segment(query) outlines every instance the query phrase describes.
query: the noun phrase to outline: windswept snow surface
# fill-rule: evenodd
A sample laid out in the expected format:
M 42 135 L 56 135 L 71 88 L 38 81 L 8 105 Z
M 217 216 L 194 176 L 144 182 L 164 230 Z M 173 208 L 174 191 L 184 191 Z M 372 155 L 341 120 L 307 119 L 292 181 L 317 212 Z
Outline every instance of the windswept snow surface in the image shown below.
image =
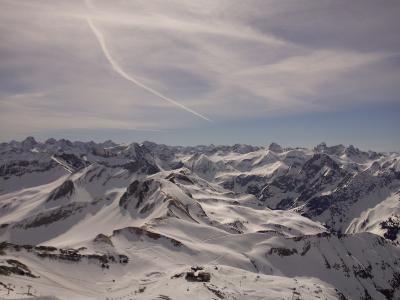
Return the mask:
M 400 167 L 398 154 L 367 152 L 351 147 L 318 145 L 314 149 L 286 148 L 273 144 L 266 148 L 247 145 L 182 147 L 161 145 L 149 142 L 118 145 L 110 141 L 102 143 L 86 143 L 51 139 L 42 144 L 29 137 L 24 142 L 0 143 L 0 299 L 11 299 L 168 299 L 400 299 L 400 249 L 398 245 L 400 225 Z

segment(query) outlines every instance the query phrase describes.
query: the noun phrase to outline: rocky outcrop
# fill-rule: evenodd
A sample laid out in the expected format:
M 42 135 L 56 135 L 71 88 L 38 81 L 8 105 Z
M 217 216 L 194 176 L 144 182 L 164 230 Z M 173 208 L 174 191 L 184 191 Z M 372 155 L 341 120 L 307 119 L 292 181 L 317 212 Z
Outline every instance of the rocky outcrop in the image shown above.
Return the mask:
M 54 201 L 58 200 L 62 198 L 66 198 L 71 196 L 74 192 L 75 188 L 74 189 L 74 184 L 71 180 L 67 180 L 64 182 L 58 187 L 52 191 L 46 201 L 48 202 L 50 201 Z
M 150 179 L 150 180 L 141 181 L 137 180 L 133 181 L 128 187 L 125 193 L 121 197 L 118 205 L 122 208 L 127 209 L 128 205 L 132 205 L 137 210 L 151 192 L 160 187 L 159 183 L 155 182 L 155 181 Z

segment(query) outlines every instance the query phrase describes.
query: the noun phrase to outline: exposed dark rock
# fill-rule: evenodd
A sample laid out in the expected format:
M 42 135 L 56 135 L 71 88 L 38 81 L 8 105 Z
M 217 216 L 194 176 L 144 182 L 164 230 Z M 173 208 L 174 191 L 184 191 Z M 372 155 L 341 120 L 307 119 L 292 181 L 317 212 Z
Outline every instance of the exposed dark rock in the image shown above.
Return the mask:
M 377 288 L 377 292 L 378 291 L 386 297 L 386 299 L 391 300 L 395 299 L 393 298 L 394 294 L 394 290 L 392 289 L 387 289 Z
M 179 162 L 172 162 L 171 161 L 170 166 L 172 170 L 179 169 L 183 167 L 184 167 L 184 163 L 181 161 L 177 161 Z
M 295 248 L 291 249 L 286 248 L 282 247 L 272 247 L 268 252 L 269 255 L 274 254 L 276 254 L 280 256 L 290 256 L 298 253 L 296 249 Z
M 272 151 L 277 153 L 281 153 L 283 150 L 281 146 L 278 144 L 273 142 L 269 145 L 268 149 Z
M 137 209 L 143 202 L 146 197 L 148 192 L 150 191 L 150 186 L 155 182 L 151 179 L 144 181 L 134 180 L 128 187 L 126 191 L 121 197 L 119 202 L 119 206 L 125 209 L 127 209 L 129 203 L 132 198 L 136 200 L 135 206 L 133 206 Z
M 57 248 L 56 247 L 48 246 L 37 246 L 33 248 L 38 251 L 43 251 L 50 252 L 57 251 Z
M 61 198 L 68 197 L 72 195 L 75 189 L 74 187 L 74 183 L 70 180 L 67 180 L 64 182 L 58 187 L 52 191 L 46 201 L 48 202 L 57 200 Z
M 95 237 L 94 242 L 97 243 L 102 243 L 107 244 L 113 247 L 114 246 L 110 238 L 107 236 L 103 234 L 99 234 Z
M 396 240 L 397 236 L 400 231 L 400 218 L 396 216 L 397 217 L 391 217 L 387 220 L 383 222 L 380 223 L 381 228 L 386 230 L 386 233 L 385 231 L 384 236 L 386 239 L 393 240 L 391 241 Z
M 194 282 L 209 282 L 211 277 L 211 275 L 209 272 L 199 271 L 201 272 L 197 272 L 189 271 L 191 272 L 187 272 L 185 278 L 187 281 Z
M 141 236 L 147 236 L 147 237 L 152 239 L 157 240 L 161 238 L 168 240 L 173 246 L 178 247 L 182 246 L 183 244 L 179 241 L 169 237 L 141 228 L 137 227 L 127 227 L 122 229 L 114 230 L 113 235 L 120 234 L 126 232 L 133 234 L 140 237 Z
M 369 265 L 369 266 L 365 268 L 364 266 L 360 265 L 356 266 L 353 266 L 353 271 L 355 276 L 361 278 L 365 279 L 369 278 L 372 279 L 373 277 L 371 273 L 372 268 L 373 267 Z
M 128 256 L 120 254 L 119 256 L 118 254 L 119 262 L 119 263 L 123 264 L 127 264 L 129 261 L 129 260 Z
M 189 177 L 184 174 L 180 173 L 171 173 L 165 178 L 168 180 L 174 183 L 177 181 L 180 182 L 178 181 L 184 182 L 188 184 L 194 184 L 194 183 Z
M 306 205 L 307 210 L 301 215 L 308 217 L 317 216 L 321 214 L 325 211 L 330 207 L 331 207 L 333 201 L 333 197 L 330 195 L 323 195 L 325 196 L 316 197 L 307 202 Z
M 309 251 L 311 247 L 311 243 L 310 242 L 306 242 L 303 248 L 301 253 L 299 254 L 302 256 L 303 256 Z
M 38 277 L 34 275 L 33 275 L 29 268 L 24 264 L 20 262 L 17 260 L 11 259 L 9 259 L 5 261 L 6 264 L 0 262 L 0 275 L 7 276 L 9 276 L 13 274 L 15 275 L 26 276 L 34 278 Z
M 139 172 L 140 172 L 151 175 L 152 174 L 154 174 L 160 171 L 160 169 L 155 165 L 151 164 L 147 162 L 135 160 L 125 164 L 122 167 L 132 173 Z
M 55 161 L 41 162 L 34 160 L 30 161 L 26 160 L 20 160 L 18 161 L 9 161 L 5 163 L 0 166 L 0 176 L 7 180 L 11 176 L 21 176 L 28 173 L 40 172 L 44 172 L 50 170 L 58 165 Z
M 235 183 L 241 186 L 245 186 L 251 182 L 252 183 L 258 182 L 261 183 L 265 183 L 265 179 L 263 176 L 253 175 L 240 174 L 240 175 L 235 177 Z
M 171 276 L 171 279 L 175 279 L 183 277 L 185 274 L 185 272 L 181 272 L 183 273 L 173 274 L 175 275 Z
M 31 149 L 38 144 L 36 140 L 32 136 L 28 136 L 26 139 L 21 142 L 22 147 L 26 150 L 30 150 Z
M 390 280 L 390 284 L 393 289 L 400 289 L 400 271 L 398 271 L 393 273 L 393 278 Z
M 336 289 L 335 288 L 336 293 L 338 296 L 340 300 L 348 300 L 348 299 L 343 293 Z
M 56 208 L 50 210 L 42 213 L 40 213 L 33 217 L 20 222 L 13 226 L 27 229 L 29 228 L 33 228 L 41 226 L 46 226 L 55 222 L 65 219 L 82 210 L 87 204 L 71 203 L 70 204 Z
M 60 154 L 55 154 L 54 157 L 63 161 L 71 168 L 76 171 L 86 167 L 86 162 L 82 159 L 73 154 L 66 153 L 62 153 Z
M 216 286 L 209 284 L 204 284 L 205 287 L 215 295 L 219 298 L 222 299 L 226 298 L 225 297 L 225 294 L 220 290 L 218 290 Z
M 294 199 L 289 197 L 283 199 L 277 204 L 276 209 L 283 210 L 291 208 L 294 204 Z
M 146 288 L 146 286 L 141 286 L 143 287 L 139 287 L 138 290 L 135 291 L 135 294 L 141 293 L 145 292 Z

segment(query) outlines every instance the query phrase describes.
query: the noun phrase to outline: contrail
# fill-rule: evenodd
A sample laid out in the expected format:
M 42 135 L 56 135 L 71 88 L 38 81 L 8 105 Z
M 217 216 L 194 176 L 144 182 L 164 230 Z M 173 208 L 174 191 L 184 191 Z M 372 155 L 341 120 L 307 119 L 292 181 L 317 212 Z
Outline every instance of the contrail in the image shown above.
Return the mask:
M 108 49 L 103 35 L 97 28 L 94 24 L 92 18 L 89 16 L 87 16 L 87 22 L 89 26 L 94 34 L 100 45 L 103 53 L 105 57 L 111 65 L 114 71 L 120 75 L 121 77 L 134 84 L 142 88 L 152 94 L 160 98 L 193 114 L 207 121 L 211 122 L 213 121 L 197 112 L 174 100 L 168 97 L 163 95 L 157 91 L 147 86 L 134 78 L 125 72 L 113 58 L 109 50 Z M 90 0 L 85 2 L 89 8 L 93 6 Z

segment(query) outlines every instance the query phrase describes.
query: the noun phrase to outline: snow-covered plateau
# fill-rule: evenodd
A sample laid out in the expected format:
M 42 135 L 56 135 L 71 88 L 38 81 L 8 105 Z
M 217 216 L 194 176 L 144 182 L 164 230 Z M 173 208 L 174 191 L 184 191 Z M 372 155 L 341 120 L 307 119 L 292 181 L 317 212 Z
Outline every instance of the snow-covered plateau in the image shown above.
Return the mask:
M 400 154 L 363 151 L 351 146 L 328 146 L 323 143 L 311 149 L 299 148 L 284 148 L 272 142 L 268 148 L 237 144 L 233 146 L 169 146 L 148 142 L 127 144 L 84 142 L 50 139 L 42 143 L 30 137 L 21 142 L 0 143 L 0 299 L 193 299 L 311 299 L 400 299 Z

